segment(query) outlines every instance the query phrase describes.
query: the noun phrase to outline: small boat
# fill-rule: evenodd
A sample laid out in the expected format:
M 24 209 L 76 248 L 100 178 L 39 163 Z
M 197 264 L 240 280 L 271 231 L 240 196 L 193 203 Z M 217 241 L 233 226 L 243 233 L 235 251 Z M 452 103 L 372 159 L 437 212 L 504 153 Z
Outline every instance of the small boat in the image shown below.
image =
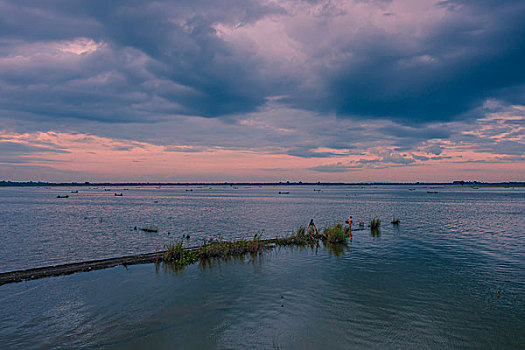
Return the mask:
M 192 189 L 187 189 L 184 191 L 188 192 L 192 192 L 194 190 Z
M 321 192 L 321 189 L 313 189 L 314 192 Z
M 117 194 L 119 193 L 114 193 L 114 196 L 123 196 L 123 193 Z
M 59 195 L 55 198 L 69 198 L 69 196 L 68 195 L 64 195 L 64 196 Z
M 156 226 L 150 225 L 146 225 L 148 226 L 141 227 L 140 230 L 147 232 L 158 232 L 158 228 Z
M 279 194 L 288 194 L 291 192 L 285 191 L 279 191 Z
M 78 193 L 78 190 L 74 190 L 76 191 L 71 191 L 71 193 Z
M 432 194 L 436 194 L 439 192 L 435 191 L 427 191 L 427 193 Z

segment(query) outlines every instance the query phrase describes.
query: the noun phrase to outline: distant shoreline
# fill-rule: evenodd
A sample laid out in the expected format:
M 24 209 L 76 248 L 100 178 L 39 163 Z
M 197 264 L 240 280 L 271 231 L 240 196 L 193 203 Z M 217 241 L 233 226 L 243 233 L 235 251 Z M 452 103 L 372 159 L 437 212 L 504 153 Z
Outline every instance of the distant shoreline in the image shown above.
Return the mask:
M 451 186 L 472 186 L 476 187 L 480 186 L 487 187 L 521 187 L 525 186 L 525 182 L 500 182 L 494 183 L 471 181 L 456 181 L 447 183 L 435 182 L 417 182 L 413 183 L 389 182 L 367 182 L 355 183 L 333 182 L 239 182 L 187 182 L 165 183 L 133 182 L 51 182 L 29 181 L 25 182 L 11 181 L 0 181 L 0 187 L 25 187 L 76 186 L 88 187 L 119 186 L 126 186 L 130 187 L 143 186 L 239 186 L 379 186 Z

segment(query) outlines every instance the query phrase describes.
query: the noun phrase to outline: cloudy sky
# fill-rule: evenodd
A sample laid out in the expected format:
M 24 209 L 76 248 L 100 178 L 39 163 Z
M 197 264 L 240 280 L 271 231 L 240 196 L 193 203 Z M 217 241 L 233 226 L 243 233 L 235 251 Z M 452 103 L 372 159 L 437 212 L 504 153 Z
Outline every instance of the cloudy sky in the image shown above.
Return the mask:
M 361 0 L 345 1 L 287 0 L 200 0 L 160 1 L 0 0 L 0 179 L 60 181 L 432 181 L 472 180 L 491 181 L 525 181 L 525 2 L 521 0 Z

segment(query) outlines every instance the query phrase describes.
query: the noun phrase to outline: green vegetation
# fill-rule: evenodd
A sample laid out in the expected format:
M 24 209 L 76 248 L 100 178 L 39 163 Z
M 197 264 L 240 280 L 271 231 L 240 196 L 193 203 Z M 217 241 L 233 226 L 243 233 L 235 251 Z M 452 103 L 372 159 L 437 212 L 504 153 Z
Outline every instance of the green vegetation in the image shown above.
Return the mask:
M 275 244 L 279 246 L 307 246 L 305 245 L 314 246 L 318 246 L 319 244 L 320 235 L 316 233 L 307 233 L 305 226 L 300 226 L 296 234 L 289 237 L 283 238 L 275 238 Z
M 349 228 L 339 222 L 338 224 L 324 228 L 321 235 L 317 232 L 308 232 L 305 226 L 300 226 L 295 234 L 288 237 L 263 240 L 261 238 L 261 233 L 255 234 L 253 238 L 248 240 L 228 241 L 205 241 L 201 246 L 189 249 L 184 247 L 182 239 L 179 243 L 173 243 L 166 246 L 166 251 L 162 253 L 162 258 L 157 257 L 157 261 L 160 260 L 172 266 L 177 270 L 195 262 L 200 261 L 204 264 L 214 258 L 228 259 L 233 257 L 237 257 L 241 258 L 247 254 L 257 255 L 265 249 L 275 246 L 303 246 L 318 247 L 321 241 L 337 255 L 341 254 L 345 249 L 349 235 Z M 376 222 L 380 223 L 379 219 L 374 219 L 372 223 Z
M 346 242 L 346 239 L 349 235 L 349 228 L 340 223 L 333 226 L 329 226 L 323 230 L 322 237 L 327 243 L 334 244 L 338 244 Z
M 198 261 L 211 258 L 226 258 L 238 256 L 242 256 L 248 253 L 253 254 L 260 253 L 269 242 L 260 240 L 260 233 L 258 233 L 250 240 L 228 241 L 207 242 L 205 241 L 203 245 L 195 249 L 188 249 L 183 247 L 183 242 L 181 241 L 175 244 L 170 244 L 166 246 L 166 250 L 163 255 L 162 261 L 171 264 L 176 267 L 180 268 Z
M 195 251 L 200 259 L 235 256 L 241 256 L 247 254 L 247 253 L 254 254 L 261 252 L 267 243 L 261 240 L 261 233 L 254 234 L 253 240 L 226 241 L 210 242 L 206 242 Z
M 190 251 L 183 247 L 182 241 L 176 244 L 170 244 L 166 246 L 166 250 L 163 255 L 163 261 L 171 263 L 177 267 L 183 267 L 198 261 L 199 257 L 195 251 Z
M 373 230 L 379 228 L 381 224 L 381 220 L 377 218 L 375 218 L 371 220 L 370 227 Z

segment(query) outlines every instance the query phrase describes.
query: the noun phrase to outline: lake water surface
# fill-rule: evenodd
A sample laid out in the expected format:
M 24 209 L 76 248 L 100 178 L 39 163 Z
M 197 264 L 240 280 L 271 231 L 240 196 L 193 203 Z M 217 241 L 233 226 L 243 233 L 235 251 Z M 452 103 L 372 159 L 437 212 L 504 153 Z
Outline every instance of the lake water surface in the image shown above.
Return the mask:
M 313 217 L 319 227 L 353 216 L 355 221 L 367 221 L 376 216 L 382 219 L 381 231 L 372 235 L 369 230 L 355 231 L 352 242 L 341 253 L 326 249 L 276 249 L 254 258 L 213 263 L 211 267 L 195 264 L 180 272 L 152 264 L 117 268 L 0 286 L 0 344 L 5 348 L 282 348 L 524 348 L 525 341 L 525 190 L 521 188 L 416 187 L 412 192 L 408 186 L 342 187 L 295 187 L 224 187 L 207 188 L 185 187 L 96 189 L 80 188 L 0 188 L 0 271 L 152 251 L 187 234 L 192 237 L 187 245 L 197 245 L 204 239 L 250 237 L 259 230 L 268 238 L 290 233 Z M 133 229 L 148 224 L 158 225 L 159 233 L 149 233 Z M 402 219 L 398 228 L 388 224 L 394 216 Z M 70 196 L 66 199 L 56 199 L 57 194 Z

